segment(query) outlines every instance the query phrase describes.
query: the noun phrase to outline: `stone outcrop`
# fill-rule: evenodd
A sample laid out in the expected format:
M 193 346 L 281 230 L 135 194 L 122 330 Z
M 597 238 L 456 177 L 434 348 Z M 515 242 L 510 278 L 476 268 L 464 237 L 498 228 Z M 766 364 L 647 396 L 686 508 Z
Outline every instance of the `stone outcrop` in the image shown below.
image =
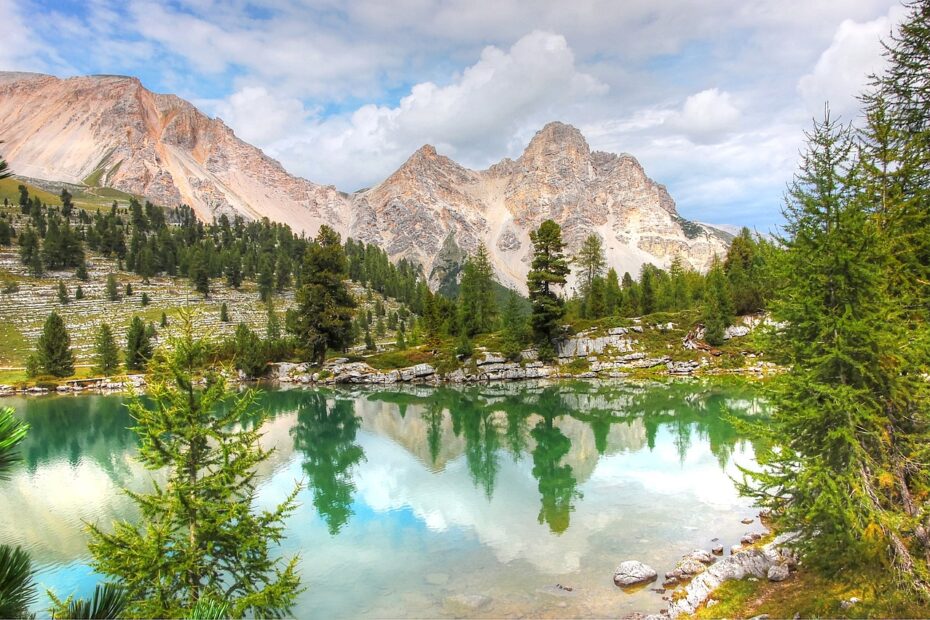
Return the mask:
M 676 255 L 700 271 L 725 251 L 730 235 L 716 229 L 681 219 L 665 187 L 650 179 L 633 155 L 592 152 L 579 130 L 557 121 L 540 129 L 517 160 L 505 159 L 482 171 L 469 170 L 427 145 L 415 152 L 399 169 L 373 188 L 350 194 L 291 175 L 276 161 L 240 139 L 219 119 L 210 119 L 182 98 L 148 91 L 135 77 L 92 76 L 63 79 L 41 74 L 0 72 L 0 135 L 5 140 L 4 153 L 14 171 L 24 177 L 53 181 L 113 188 L 168 206 L 188 203 L 202 220 L 225 214 L 238 214 L 248 219 L 267 217 L 312 236 L 324 222 L 346 236 L 384 247 L 392 259 L 406 258 L 422 266 L 434 288 L 454 277 L 464 255 L 485 244 L 500 282 L 524 290 L 532 248 L 528 234 L 548 218 L 561 224 L 569 253 L 574 253 L 590 233 L 601 237 L 609 267 L 636 274 L 644 262 L 667 268 Z
M 773 576 L 786 578 L 788 570 L 795 562 L 792 556 L 782 550 L 783 545 L 790 539 L 790 535 L 780 535 L 771 542 L 759 548 L 738 549 L 730 556 L 722 558 L 701 572 L 672 596 L 673 601 L 668 609 L 669 618 L 676 618 L 681 615 L 694 613 L 703 602 L 707 600 L 715 589 L 728 580 L 738 580 L 750 576 L 760 579 L 768 579 L 771 570 Z

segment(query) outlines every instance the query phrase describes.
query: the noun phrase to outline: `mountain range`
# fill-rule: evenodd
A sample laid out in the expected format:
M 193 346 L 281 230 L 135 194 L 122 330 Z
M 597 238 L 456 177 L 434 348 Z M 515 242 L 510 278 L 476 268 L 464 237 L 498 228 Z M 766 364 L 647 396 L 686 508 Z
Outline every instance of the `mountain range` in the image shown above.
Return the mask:
M 0 139 L 10 167 L 22 177 L 119 189 L 167 206 L 189 204 L 201 219 L 237 214 L 249 219 L 267 217 L 312 236 L 325 223 L 345 236 L 379 245 L 394 259 L 407 258 L 421 265 L 435 287 L 453 277 L 464 256 L 485 243 L 501 283 L 523 290 L 532 251 L 528 233 L 548 218 L 560 223 L 570 254 L 578 249 L 586 236 L 597 233 L 603 242 L 609 267 L 635 275 L 645 262 L 667 267 L 676 255 L 695 269 L 706 270 L 715 255 L 724 253 L 731 234 L 681 217 L 665 187 L 649 178 L 634 156 L 591 151 L 579 129 L 556 121 L 538 131 L 518 159 L 504 159 L 484 170 L 467 169 L 425 144 L 398 169 L 375 187 L 348 193 L 289 174 L 280 163 L 240 139 L 219 119 L 211 119 L 181 97 L 150 92 L 135 77 L 91 76 L 63 79 L 43 74 L 0 72 Z

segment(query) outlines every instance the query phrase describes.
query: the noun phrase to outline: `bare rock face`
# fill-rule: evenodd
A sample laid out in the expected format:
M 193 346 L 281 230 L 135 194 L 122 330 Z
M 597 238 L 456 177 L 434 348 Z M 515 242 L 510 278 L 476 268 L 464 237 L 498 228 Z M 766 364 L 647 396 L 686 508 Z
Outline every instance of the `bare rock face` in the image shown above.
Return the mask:
M 464 252 L 473 252 L 480 242 L 487 247 L 500 282 L 523 290 L 532 250 L 528 234 L 548 218 L 561 224 L 569 253 L 575 253 L 590 233 L 601 236 L 609 266 L 635 275 L 645 262 L 667 268 L 676 255 L 696 269 L 705 270 L 716 255 L 724 253 L 729 236 L 712 228 L 681 219 L 665 187 L 650 180 L 633 156 L 591 152 L 582 134 L 573 126 L 554 122 L 540 130 L 517 160 L 506 159 L 483 171 L 471 171 L 438 154 L 432 146 L 421 147 L 397 172 L 373 189 L 355 195 L 355 209 L 350 235 L 383 246 L 393 258 L 405 257 L 421 264 L 427 274 L 431 273 L 437 256 L 450 235 Z
M 38 74 L 0 72 L 0 138 L 4 139 L 3 153 L 19 176 L 115 188 L 167 206 L 189 204 L 201 219 L 208 220 L 223 213 L 253 219 L 266 217 L 313 236 L 324 222 L 345 236 L 382 246 L 394 260 L 406 258 L 422 266 L 427 276 L 439 267 L 431 283 L 435 289 L 454 268 L 448 261 L 449 247 L 471 254 L 481 244 L 486 245 L 500 282 L 524 290 L 532 249 L 528 234 L 548 218 L 561 224 L 569 253 L 575 253 L 589 234 L 598 234 L 603 241 L 609 266 L 635 275 L 645 262 L 667 267 L 676 256 L 699 271 L 708 268 L 714 256 L 724 252 L 729 236 L 721 231 L 681 219 L 665 187 L 651 180 L 633 156 L 592 152 L 580 131 L 558 121 L 541 128 L 517 160 L 505 159 L 483 171 L 468 170 L 427 145 L 415 152 L 397 171 L 373 188 L 350 195 L 288 174 L 279 163 L 240 139 L 220 119 L 211 119 L 177 96 L 152 93 L 133 77 L 93 76 L 64 79 Z
M 39 74 L 0 73 L 0 135 L 5 142 L 3 153 L 17 173 L 22 176 L 115 188 L 169 207 L 187 203 L 205 221 L 221 214 L 240 214 L 249 219 L 264 217 L 290 225 L 294 230 L 314 234 L 324 222 L 345 233 L 349 199 L 332 187 L 326 187 L 289 175 L 279 163 L 240 139 L 218 119 L 209 119 L 188 102 L 173 95 L 156 94 L 144 88 L 138 79 L 119 76 L 94 76 L 63 79 Z

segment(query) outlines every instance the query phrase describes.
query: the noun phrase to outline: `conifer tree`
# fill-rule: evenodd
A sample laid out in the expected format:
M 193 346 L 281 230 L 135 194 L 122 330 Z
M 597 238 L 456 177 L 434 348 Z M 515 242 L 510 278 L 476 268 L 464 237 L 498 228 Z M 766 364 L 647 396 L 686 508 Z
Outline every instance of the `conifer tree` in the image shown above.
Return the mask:
M 166 313 L 162 311 L 160 319 L 160 325 L 163 329 L 164 328 L 168 326 L 168 321 Z
M 254 395 L 250 391 L 239 397 L 230 392 L 222 375 L 210 372 L 203 390 L 196 385 L 197 374 L 209 358 L 207 343 L 193 338 L 190 317 L 183 317 L 182 335 L 157 352 L 148 378 L 147 401 L 137 396 L 128 404 L 141 440 L 138 459 L 151 471 L 164 471 L 167 479 L 150 492 L 130 494 L 140 508 L 141 522 L 116 521 L 113 526 L 89 525 L 94 570 L 121 583 L 125 590 L 129 617 L 187 617 L 206 601 L 223 601 L 229 616 L 277 617 L 288 613 L 300 588 L 296 559 L 276 559 L 274 549 L 283 540 L 284 520 L 294 511 L 298 486 L 275 509 L 259 511 L 253 507 L 256 496 L 255 471 L 271 454 L 259 446 L 259 431 L 268 413 L 254 410 Z M 247 415 L 252 422 L 248 430 L 239 424 Z
M 511 289 L 501 318 L 502 328 L 502 353 L 511 360 L 517 360 L 526 343 L 527 329 L 527 323 L 526 316 L 517 293 Z
M 559 336 L 561 327 L 560 323 L 564 314 L 564 302 L 557 293 L 557 289 L 565 284 L 569 271 L 568 262 L 564 255 L 565 244 L 562 240 L 561 229 L 557 223 L 551 220 L 546 220 L 540 225 L 539 229 L 530 233 L 534 253 L 527 281 L 532 309 L 531 322 L 534 336 L 540 347 L 540 352 L 543 357 L 551 355 L 551 342 Z
M 84 260 L 82 254 L 82 258 L 78 264 L 75 273 L 75 277 L 84 282 L 87 282 L 89 279 L 89 273 L 88 275 L 86 260 Z
M 496 303 L 494 297 L 494 277 L 493 270 L 487 250 L 483 244 L 479 244 L 478 248 L 474 255 L 468 257 L 463 267 L 460 288 L 460 310 L 465 330 L 471 335 L 489 332 L 493 327 L 496 317 Z
M 132 296 L 134 292 L 132 286 L 130 282 L 127 282 L 126 286 L 125 287 L 125 296 L 128 297 Z
M 0 548 L 0 618 L 30 618 L 29 609 L 36 599 L 36 588 L 31 560 L 27 552 L 21 548 L 3 544 Z M 0 408 L 0 482 L 8 479 L 11 468 L 21 460 L 18 448 L 28 432 L 29 425 L 23 422 L 16 417 L 12 408 Z M 4 169 L 0 165 L 0 174 Z
M 756 454 L 762 469 L 743 490 L 772 511 L 778 528 L 799 533 L 797 542 L 808 565 L 835 573 L 885 563 L 900 583 L 925 601 L 930 599 L 930 540 L 927 529 L 928 509 L 922 499 L 930 490 L 928 471 L 927 366 L 926 337 L 910 330 L 908 310 L 896 295 L 894 242 L 883 235 L 879 219 L 872 217 L 871 193 L 862 191 L 861 170 L 849 132 L 828 114 L 810 131 L 799 174 L 789 189 L 784 215 L 787 221 L 783 273 L 770 310 L 782 327 L 771 336 L 772 348 L 781 355 L 789 370 L 776 381 L 776 412 L 765 435 L 770 446 Z
M 582 301 L 582 317 L 589 317 L 590 297 L 595 279 L 603 275 L 606 262 L 603 246 L 600 236 L 596 234 L 591 234 L 584 241 L 574 261 L 578 268 L 579 293 Z
M 345 251 L 338 233 L 324 225 L 320 229 L 314 243 L 305 251 L 303 269 L 304 283 L 297 293 L 295 319 L 289 329 L 297 336 L 298 344 L 311 362 L 323 364 L 327 348 L 343 350 L 350 344 L 351 324 L 355 303 L 344 281 L 348 276 L 348 267 Z
M 67 288 L 62 280 L 59 279 L 57 287 L 57 295 L 59 303 L 64 304 L 68 304 L 70 300 Z
M 619 281 L 617 272 L 614 268 L 610 268 L 605 279 L 604 296 L 605 300 L 606 314 L 611 316 L 619 313 L 623 297 Z
M 18 238 L 18 242 L 20 246 L 20 258 L 23 265 L 27 267 L 33 277 L 41 277 L 45 269 L 42 257 L 39 236 L 31 226 L 27 226 L 21 233 Z
M 74 298 L 77 300 L 81 300 L 84 298 L 84 294 L 83 289 L 81 285 L 78 285 L 75 290 L 75 293 Z
M 221 322 L 225 323 L 229 322 L 228 306 L 227 306 L 226 302 L 222 302 L 220 308 L 220 318 L 219 316 Z
M 656 301 L 656 287 L 654 277 L 656 269 L 652 264 L 644 264 L 641 269 L 639 284 L 639 312 L 644 315 L 651 314 L 657 310 Z
M 116 275 L 112 272 L 108 274 L 106 284 L 106 293 L 108 301 L 116 301 L 119 299 L 119 295 L 117 285 Z
M 365 349 L 371 352 L 376 351 L 377 348 L 371 333 L 370 328 L 366 326 L 365 331 Z
M 52 311 L 47 318 L 37 344 L 37 358 L 39 367 L 44 374 L 60 377 L 66 377 L 74 374 L 74 357 L 70 345 L 70 337 L 63 320 L 56 312 Z
M 706 284 L 702 312 L 702 320 L 704 324 L 706 342 L 714 346 L 723 345 L 725 330 L 733 321 L 733 303 L 728 281 L 724 273 L 723 268 L 719 261 L 715 260 L 706 277 Z
M 106 323 L 102 323 L 98 329 L 94 343 L 94 372 L 103 375 L 110 375 L 117 371 L 119 367 L 119 351 L 110 325 Z
M 150 302 L 150 298 L 146 292 L 143 292 L 140 302 L 143 307 L 148 306 Z
M 269 299 L 267 306 L 266 338 L 271 341 L 278 341 L 281 337 L 280 324 L 275 310 L 273 300 Z
M 244 323 L 239 323 L 236 329 L 234 339 L 234 366 L 248 377 L 259 377 L 266 373 L 268 363 L 266 348 L 260 337 L 256 334 Z
M 131 321 L 127 334 L 127 340 L 125 362 L 126 370 L 140 371 L 145 370 L 147 364 L 153 353 L 153 346 L 151 340 L 151 335 L 140 317 L 134 316 Z

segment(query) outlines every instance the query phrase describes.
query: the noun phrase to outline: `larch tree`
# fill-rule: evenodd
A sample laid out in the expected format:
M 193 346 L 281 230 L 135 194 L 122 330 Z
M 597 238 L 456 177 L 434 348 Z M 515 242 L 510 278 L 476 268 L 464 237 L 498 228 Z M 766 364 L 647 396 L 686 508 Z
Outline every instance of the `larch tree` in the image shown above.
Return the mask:
M 589 313 L 590 299 L 592 288 L 596 279 L 603 276 L 606 262 L 603 246 L 600 236 L 596 234 L 591 234 L 584 241 L 574 261 L 578 271 L 579 294 L 582 300 L 582 316 L 586 317 Z
M 901 267 L 894 255 L 896 242 L 888 238 L 874 214 L 871 192 L 863 192 L 863 169 L 849 130 L 827 115 L 808 135 L 808 147 L 786 200 L 783 272 L 770 308 L 778 327 L 770 336 L 772 350 L 789 368 L 775 383 L 776 410 L 764 434 L 767 440 L 757 456 L 761 468 L 742 489 L 771 510 L 778 528 L 797 533 L 796 543 L 808 565 L 835 572 L 879 566 L 892 574 L 904 589 L 930 601 L 930 509 L 925 499 L 930 491 L 928 414 L 926 338 L 912 331 L 911 311 L 898 299 L 893 271 Z
M 166 480 L 145 493 L 128 492 L 141 512 L 139 522 L 117 521 L 112 528 L 89 524 L 92 565 L 97 572 L 119 582 L 125 590 L 128 614 L 139 617 L 187 617 L 205 604 L 225 606 L 223 617 L 279 617 L 288 613 L 300 588 L 296 557 L 280 560 L 273 548 L 283 540 L 284 521 L 295 509 L 298 483 L 281 504 L 270 510 L 256 511 L 256 467 L 268 460 L 271 452 L 259 446 L 260 427 L 269 414 L 256 410 L 252 391 L 239 395 L 230 392 L 222 373 L 207 372 L 205 386 L 199 387 L 196 380 L 211 356 L 207 342 L 193 338 L 190 315 L 181 314 L 181 335 L 171 338 L 152 360 L 147 385 L 147 398 L 133 397 L 128 404 L 140 438 L 139 459 L 148 470 L 165 472 Z M 246 415 L 252 420 L 249 429 L 241 425 Z

